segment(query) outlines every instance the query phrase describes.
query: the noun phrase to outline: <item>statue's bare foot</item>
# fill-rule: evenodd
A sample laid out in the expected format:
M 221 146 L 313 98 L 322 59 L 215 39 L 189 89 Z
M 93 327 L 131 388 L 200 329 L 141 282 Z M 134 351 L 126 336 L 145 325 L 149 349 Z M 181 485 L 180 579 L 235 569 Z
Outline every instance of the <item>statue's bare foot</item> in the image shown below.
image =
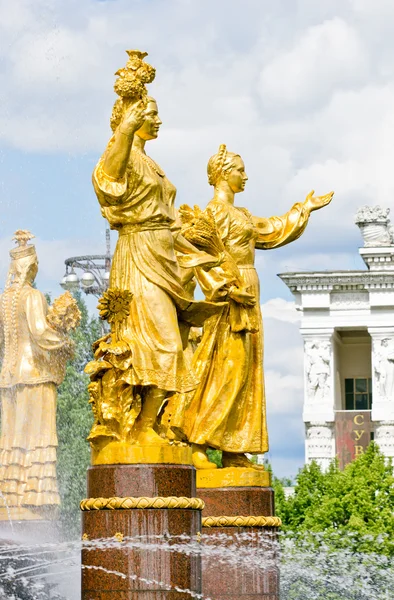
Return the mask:
M 209 460 L 204 446 L 195 444 L 192 444 L 192 458 L 194 467 L 199 470 L 208 469 L 216 469 L 217 465 Z
M 265 470 L 263 465 L 258 465 L 254 463 L 244 454 L 237 453 L 223 452 L 222 455 L 222 461 L 223 467 L 227 468 L 231 467 L 246 468 L 250 468 L 261 471 Z
M 169 440 L 167 440 L 156 433 L 153 428 L 147 427 L 140 430 L 137 434 L 137 441 L 139 445 L 144 446 L 156 446 L 161 445 L 165 446 L 169 445 Z

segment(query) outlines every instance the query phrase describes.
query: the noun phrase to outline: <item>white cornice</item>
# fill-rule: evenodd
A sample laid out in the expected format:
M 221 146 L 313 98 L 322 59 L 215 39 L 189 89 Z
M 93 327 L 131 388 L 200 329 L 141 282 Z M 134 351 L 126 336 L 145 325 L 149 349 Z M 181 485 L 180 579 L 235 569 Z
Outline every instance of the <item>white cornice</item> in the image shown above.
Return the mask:
M 320 292 L 379 289 L 380 290 L 394 290 L 394 272 L 364 271 L 344 271 L 326 272 L 305 272 L 283 273 L 277 274 L 292 292 Z

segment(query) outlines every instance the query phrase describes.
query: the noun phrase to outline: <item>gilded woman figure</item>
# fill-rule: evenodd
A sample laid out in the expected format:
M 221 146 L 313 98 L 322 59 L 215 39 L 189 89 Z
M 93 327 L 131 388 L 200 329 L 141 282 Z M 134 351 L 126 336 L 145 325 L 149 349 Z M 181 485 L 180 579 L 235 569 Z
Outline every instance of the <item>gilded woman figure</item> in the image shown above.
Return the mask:
M 223 467 L 253 467 L 244 453 L 265 453 L 268 449 L 265 396 L 263 374 L 263 331 L 259 297 L 259 279 L 254 267 L 255 249 L 269 249 L 285 245 L 297 239 L 304 231 L 311 212 L 329 204 L 333 194 L 315 198 L 312 191 L 303 203 L 297 203 L 282 217 L 261 218 L 252 216 L 248 210 L 234 205 L 235 195 L 243 191 L 247 180 L 244 164 L 240 156 L 227 151 L 226 146 L 221 145 L 218 153 L 211 157 L 208 164 L 208 181 L 214 188 L 214 195 L 205 212 L 214 222 L 223 246 L 225 258 L 220 266 L 196 269 L 196 275 L 207 299 L 214 302 L 228 301 L 219 316 L 213 316 L 205 322 L 202 340 L 194 355 L 194 365 L 201 380 L 183 417 L 181 427 L 175 422 L 194 446 L 193 458 L 196 468 L 215 468 L 206 455 L 206 447 L 223 450 Z M 198 240 L 193 239 L 192 227 L 188 238 L 198 245 Z
M 156 101 L 142 93 L 141 99 L 135 98 L 131 85 L 153 79 L 150 66 L 143 62 L 144 53 L 128 51 L 130 58 L 126 68 L 118 72 L 119 79 L 114 88 L 122 96 L 115 104 L 111 121 L 113 135 L 93 174 L 93 182 L 103 215 L 119 234 L 110 274 L 110 289 L 130 291 L 132 297 L 127 318 L 121 326 L 120 338 L 128 343 L 131 350 L 131 363 L 127 370 L 127 383 L 141 390 L 142 405 L 133 429 L 133 442 L 142 445 L 160 445 L 168 443 L 155 430 L 158 413 L 167 395 L 174 392 L 188 392 L 196 388 L 197 382 L 185 354 L 179 321 L 199 325 L 197 313 L 201 316 L 203 307 L 208 308 L 207 303 L 193 303 L 183 287 L 176 251 L 186 255 L 184 266 L 212 263 L 212 258 L 195 248 L 180 235 L 180 228 L 177 224 L 174 204 L 176 189 L 156 162 L 146 154 L 146 142 L 157 138 L 161 123 Z M 140 78 L 146 71 L 150 76 Z M 101 434 L 102 428 L 99 424 L 97 430 Z
M 72 344 L 66 334 L 69 326 L 74 327 L 79 323 L 80 314 L 75 302 L 68 292 L 55 301 L 53 306 L 49 309 L 44 295 L 32 286 L 38 271 L 38 262 L 34 245 L 26 244 L 34 236 L 20 229 L 15 235 L 18 246 L 10 251 L 11 263 L 4 293 L 0 297 L 0 333 L 2 356 L 2 364 L 0 376 L 1 420 L 0 456 L 0 491 L 12 518 L 25 518 L 31 508 L 36 511 L 55 507 L 60 504 L 56 475 L 56 449 L 57 445 L 56 422 L 56 387 L 64 380 L 66 361 L 72 354 Z M 59 309 L 59 303 L 68 305 L 65 310 Z M 63 324 L 67 315 L 68 325 Z M 44 516 L 51 516 L 47 511 Z

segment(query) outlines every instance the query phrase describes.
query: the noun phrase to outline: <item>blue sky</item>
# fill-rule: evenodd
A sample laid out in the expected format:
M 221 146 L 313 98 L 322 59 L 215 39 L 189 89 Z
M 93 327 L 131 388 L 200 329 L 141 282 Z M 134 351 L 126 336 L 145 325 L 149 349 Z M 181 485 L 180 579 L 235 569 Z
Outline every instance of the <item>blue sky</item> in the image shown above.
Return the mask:
M 35 235 L 40 260 L 39 287 L 55 295 L 61 292 L 58 283 L 64 273 L 64 259 L 72 255 L 103 252 L 105 227 L 91 185 L 91 172 L 109 136 L 109 118 L 114 97 L 114 72 L 126 62 L 125 49 L 134 48 L 149 51 L 149 61 L 157 68 L 157 76 L 149 91 L 157 99 L 163 123 L 159 139 L 147 146 L 148 153 L 157 160 L 178 189 L 178 203 L 206 205 L 212 194 L 205 177 L 207 160 L 223 142 L 244 158 L 249 179 L 245 193 L 236 200 L 257 215 L 282 214 L 314 188 L 318 194 L 334 189 L 336 193 L 332 206 L 314 215 L 302 238 L 286 248 L 258 253 L 256 263 L 261 278 L 263 311 L 265 318 L 265 363 L 271 448 L 269 456 L 278 475 L 294 475 L 303 460 L 303 425 L 301 416 L 303 395 L 302 344 L 291 294 L 275 274 L 286 270 L 343 269 L 363 268 L 357 252 L 360 236 L 352 221 L 357 208 L 364 204 L 391 206 L 394 194 L 393 161 L 394 117 L 394 3 L 390 0 L 235 0 L 126 0 L 96 1 L 0 0 L 2 19 L 0 23 L 0 280 L 5 280 L 12 234 L 18 228 L 29 228 Z

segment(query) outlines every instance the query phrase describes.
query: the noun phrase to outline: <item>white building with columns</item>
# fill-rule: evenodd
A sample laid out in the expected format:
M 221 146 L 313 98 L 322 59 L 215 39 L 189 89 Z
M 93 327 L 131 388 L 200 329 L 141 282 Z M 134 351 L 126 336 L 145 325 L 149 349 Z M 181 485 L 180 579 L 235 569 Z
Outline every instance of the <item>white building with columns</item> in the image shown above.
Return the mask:
M 394 234 L 388 216 L 389 210 L 378 206 L 361 208 L 355 217 L 365 245 L 358 250 L 366 265 L 366 269 L 357 271 L 313 272 L 284 273 L 279 275 L 293 293 L 297 308 L 302 313 L 301 332 L 304 342 L 304 365 L 305 391 L 303 415 L 305 426 L 305 453 L 307 462 L 314 459 L 325 469 L 336 455 L 342 466 L 364 451 L 371 439 L 375 440 L 385 455 L 394 458 Z

